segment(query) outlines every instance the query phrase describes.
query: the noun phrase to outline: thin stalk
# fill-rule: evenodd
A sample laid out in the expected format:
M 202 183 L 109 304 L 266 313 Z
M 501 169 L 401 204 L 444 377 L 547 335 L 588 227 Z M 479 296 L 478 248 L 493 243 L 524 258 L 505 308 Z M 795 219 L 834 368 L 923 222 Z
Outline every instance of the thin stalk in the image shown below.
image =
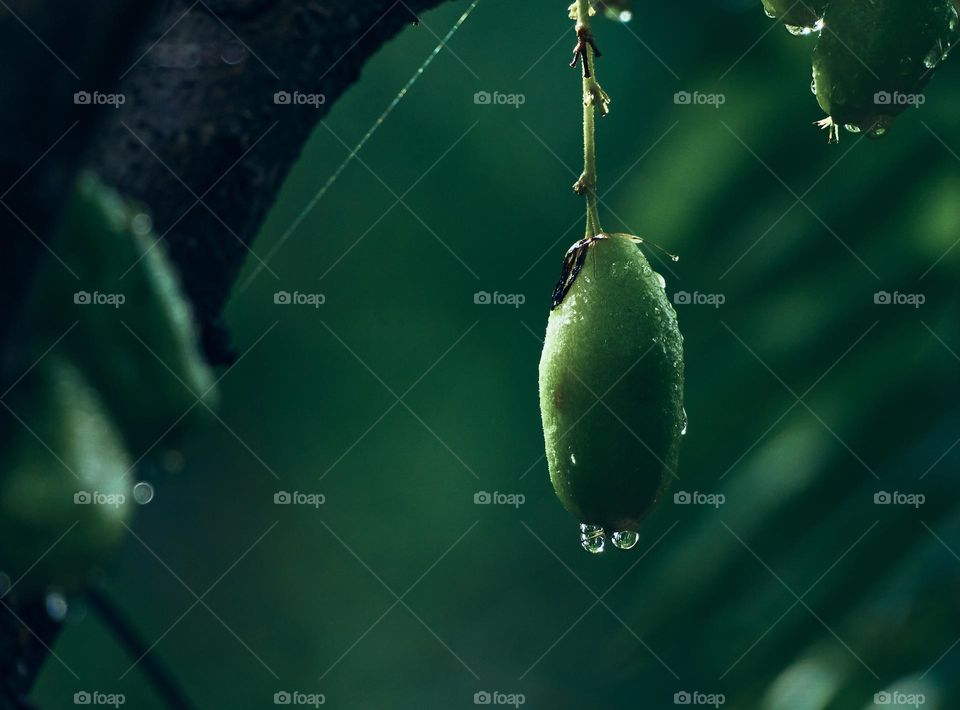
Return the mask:
M 575 11 L 577 42 L 574 52 L 574 64 L 579 57 L 582 67 L 584 168 L 580 177 L 574 186 L 575 191 L 585 197 L 586 205 L 586 221 L 585 236 L 589 238 L 602 233 L 598 207 L 595 135 L 595 122 L 597 109 L 602 116 L 606 114 L 610 100 L 597 81 L 594 58 L 598 55 L 590 30 L 590 0 L 576 0 L 573 7 Z
M 103 622 L 113 633 L 128 654 L 135 659 L 140 670 L 158 695 L 171 710 L 192 710 L 196 707 L 191 703 L 186 693 L 179 685 L 169 670 L 155 654 L 153 649 L 139 633 L 130 620 L 110 598 L 100 589 L 94 586 L 86 592 L 87 601 Z

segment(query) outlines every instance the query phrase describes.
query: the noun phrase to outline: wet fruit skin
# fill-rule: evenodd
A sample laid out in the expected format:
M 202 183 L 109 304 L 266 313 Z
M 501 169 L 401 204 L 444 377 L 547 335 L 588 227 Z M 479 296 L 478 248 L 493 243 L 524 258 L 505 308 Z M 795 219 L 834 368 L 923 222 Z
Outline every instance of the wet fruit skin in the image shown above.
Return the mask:
M 612 235 L 591 243 L 584 265 L 561 303 L 550 313 L 539 371 L 540 403 L 551 482 L 564 507 L 581 522 L 601 526 L 609 530 L 635 530 L 663 492 L 676 469 L 679 443 L 684 429 L 682 340 L 675 313 L 657 276 L 635 243 L 625 236 Z
M 826 0 L 761 0 L 768 15 L 776 18 L 785 24 L 800 27 L 813 28 L 817 21 L 822 17 L 827 4 Z
M 119 432 L 102 401 L 77 368 L 52 352 L 21 380 L 9 396 L 9 406 L 16 416 L 4 410 L 0 444 L 0 570 L 16 583 L 14 593 L 25 593 L 52 585 L 68 590 L 80 586 L 91 570 L 105 560 L 121 538 L 132 504 L 130 493 L 130 469 L 132 463 Z M 103 504 L 84 502 L 83 494 L 96 495 Z
M 813 55 L 813 73 L 819 104 L 837 125 L 853 125 L 865 131 L 875 127 L 885 129 L 910 103 L 894 101 L 893 97 L 919 94 L 932 76 L 932 70 L 924 62 L 933 49 L 938 63 L 954 37 L 955 29 L 949 29 L 956 13 L 951 0 L 833 0 L 827 8 L 822 32 Z M 881 92 L 891 97 L 890 103 L 876 98 Z M 936 52 L 939 41 L 942 50 Z

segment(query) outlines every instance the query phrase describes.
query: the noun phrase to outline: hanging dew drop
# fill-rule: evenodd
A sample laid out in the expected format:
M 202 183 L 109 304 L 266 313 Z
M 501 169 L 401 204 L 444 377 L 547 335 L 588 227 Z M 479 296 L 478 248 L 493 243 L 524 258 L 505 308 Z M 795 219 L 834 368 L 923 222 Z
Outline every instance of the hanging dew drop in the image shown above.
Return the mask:
M 624 550 L 628 550 L 634 547 L 639 540 L 639 533 L 632 531 L 619 531 L 613 533 L 611 537 L 612 544 L 619 549 Z
M 603 552 L 605 547 L 605 531 L 601 526 L 585 524 L 580 524 L 580 541 L 583 549 L 592 554 L 599 554 Z
M 777 17 L 776 12 L 770 8 L 765 6 L 764 7 L 764 12 L 766 16 L 770 19 L 776 19 Z
M 786 24 L 785 27 L 790 34 L 794 36 L 803 36 L 808 34 L 812 31 L 808 28 L 797 25 Z
M 851 132 L 849 133 L 857 134 L 861 132 L 861 128 L 855 124 L 846 124 L 844 127 L 846 131 Z

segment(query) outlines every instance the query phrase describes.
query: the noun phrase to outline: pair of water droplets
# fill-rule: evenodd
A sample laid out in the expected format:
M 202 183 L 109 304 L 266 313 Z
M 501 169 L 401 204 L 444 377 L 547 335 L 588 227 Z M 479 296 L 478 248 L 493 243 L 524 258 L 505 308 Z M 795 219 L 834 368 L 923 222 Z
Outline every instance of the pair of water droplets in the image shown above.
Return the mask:
M 600 554 L 605 550 L 606 542 L 606 534 L 602 526 L 584 524 L 580 524 L 580 541 L 583 548 L 592 554 Z M 619 549 L 628 550 L 634 547 L 639 539 L 639 533 L 632 531 L 618 531 L 611 534 L 610 542 Z

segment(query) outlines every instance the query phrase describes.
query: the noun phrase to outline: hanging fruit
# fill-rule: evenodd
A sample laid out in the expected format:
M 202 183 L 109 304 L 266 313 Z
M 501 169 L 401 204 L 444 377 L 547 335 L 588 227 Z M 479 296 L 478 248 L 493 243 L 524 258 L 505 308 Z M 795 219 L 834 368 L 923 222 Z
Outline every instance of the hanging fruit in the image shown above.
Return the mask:
M 684 432 L 682 339 L 674 310 L 665 295 L 663 278 L 653 271 L 633 237 L 611 233 L 584 240 L 572 248 L 566 264 L 580 264 L 579 273 L 565 273 L 560 281 L 570 283 L 550 314 L 539 372 L 540 401 L 549 470 L 554 488 L 565 508 L 585 524 L 601 531 L 586 548 L 603 547 L 603 532 L 635 532 L 666 487 L 676 467 L 680 440 Z
M 581 545 L 591 553 L 603 552 L 608 534 L 613 545 L 626 550 L 636 545 L 640 523 L 659 499 L 676 467 L 680 440 L 686 429 L 683 395 L 682 339 L 674 310 L 665 295 L 663 278 L 654 272 L 639 248 L 640 238 L 624 234 L 608 234 L 601 229 L 598 208 L 594 126 L 595 112 L 606 114 L 610 99 L 597 82 L 593 58 L 600 56 L 591 33 L 588 0 L 580 0 L 571 7 L 571 17 L 577 21 L 574 64 L 581 63 L 583 77 L 584 171 L 573 188 L 586 199 L 586 237 L 572 246 L 566 255 L 561 276 L 555 288 L 539 370 L 539 397 L 550 479 L 563 506 L 581 522 Z
M 852 132 L 867 131 L 873 138 L 884 135 L 897 116 L 910 106 L 918 106 L 924 101 L 920 93 L 928 83 L 935 69 L 958 39 L 958 15 L 952 0 L 832 0 L 826 9 L 822 30 L 813 55 L 813 88 L 822 109 L 830 115 L 818 124 L 831 132 L 831 140 L 837 140 L 840 125 Z

